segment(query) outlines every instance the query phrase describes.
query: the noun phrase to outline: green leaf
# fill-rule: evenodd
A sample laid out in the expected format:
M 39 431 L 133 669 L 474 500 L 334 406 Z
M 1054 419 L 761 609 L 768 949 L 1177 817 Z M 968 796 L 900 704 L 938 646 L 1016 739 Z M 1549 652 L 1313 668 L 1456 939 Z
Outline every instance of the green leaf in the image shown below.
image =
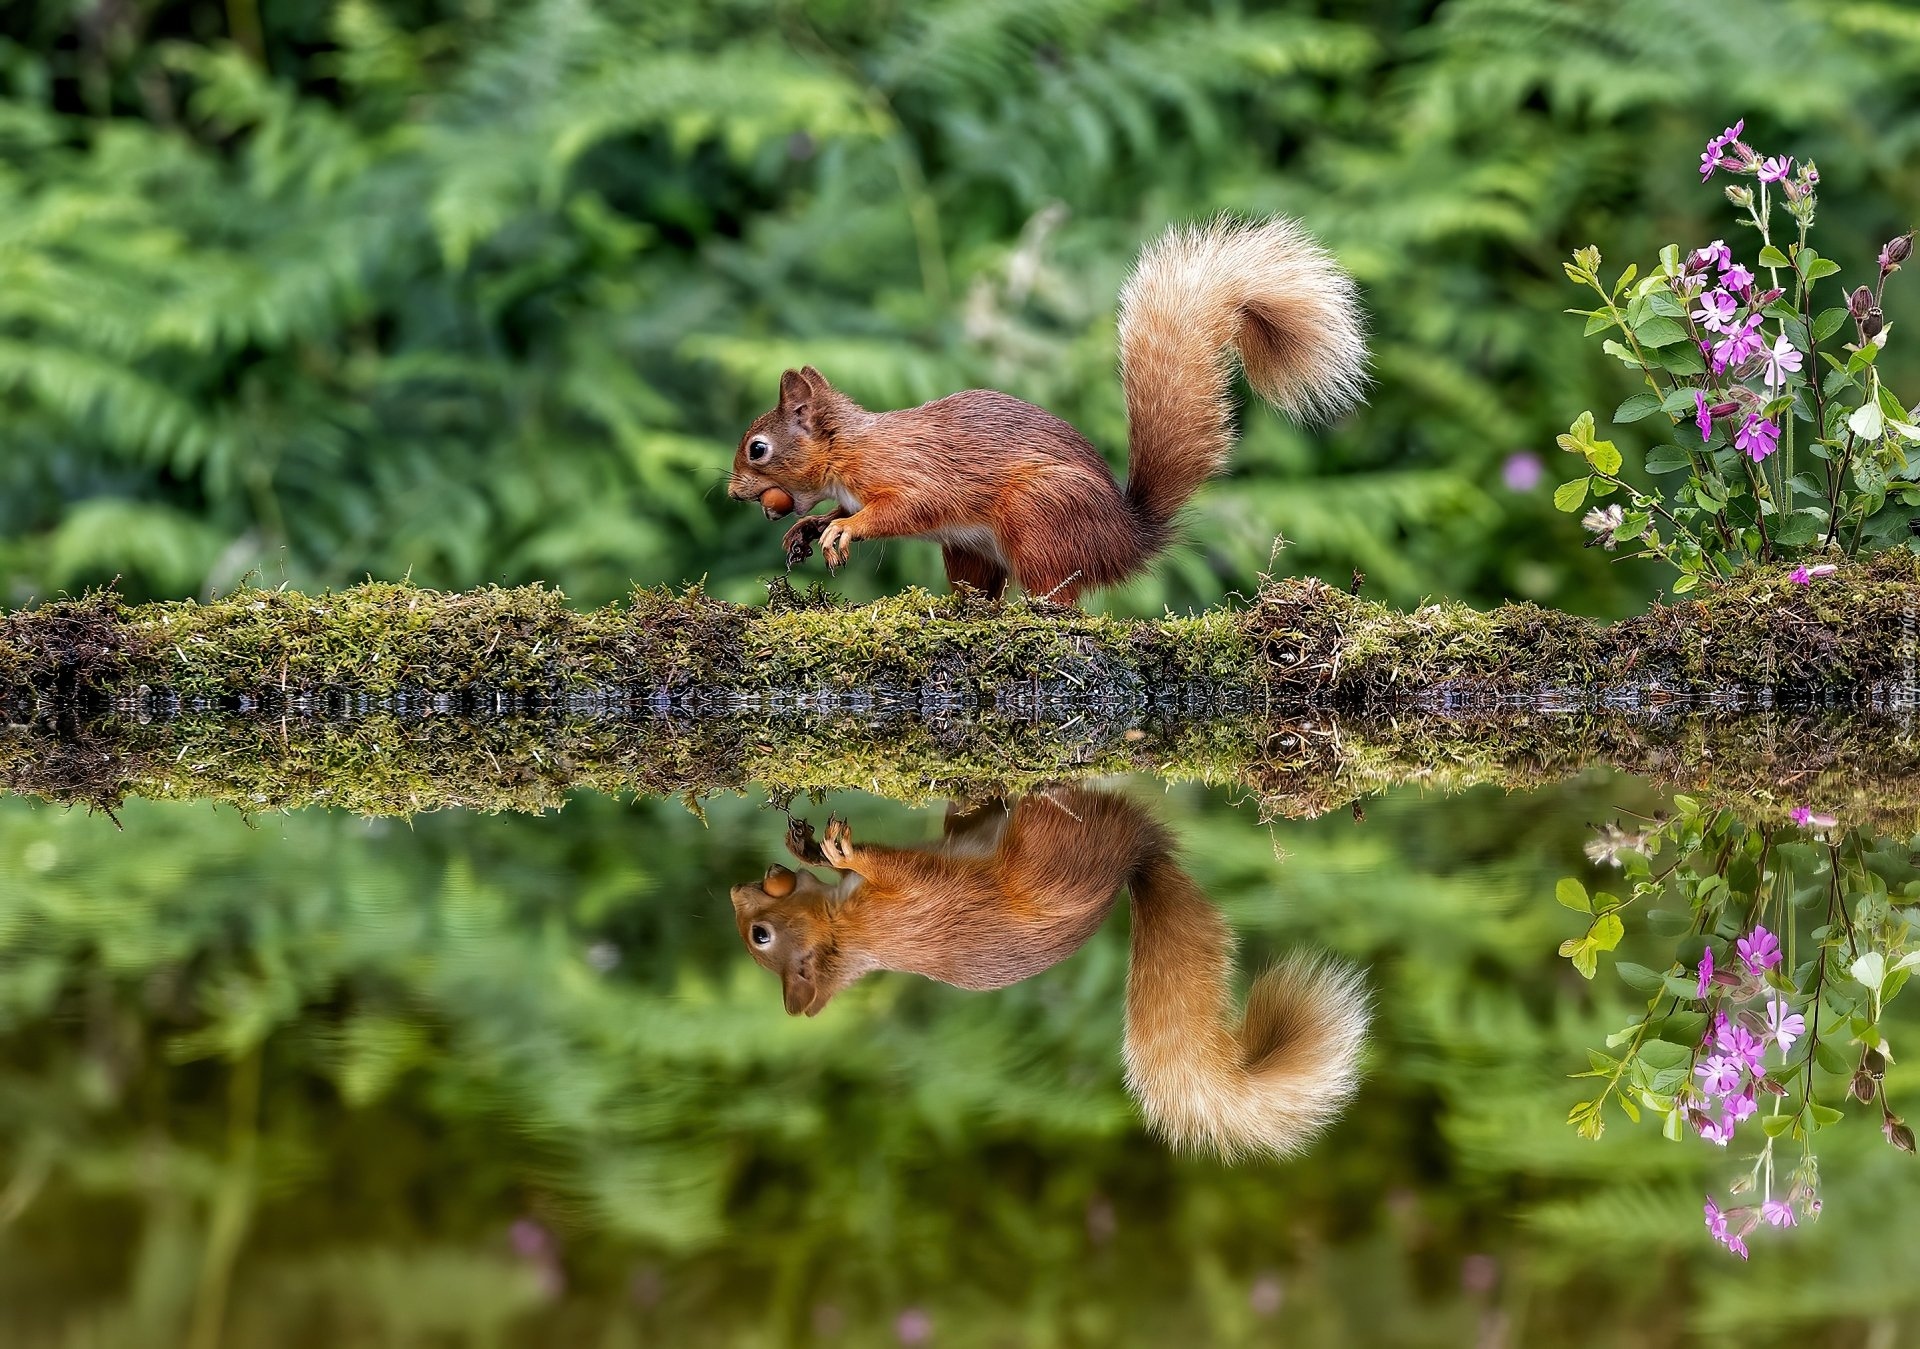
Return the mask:
M 1638 1053 L 1639 1059 L 1651 1068 L 1661 1071 L 1691 1066 L 1692 1052 L 1684 1046 L 1661 1039 L 1650 1039 L 1644 1041 Z M 1623 965 L 1619 968 L 1623 972 L 1630 968 L 1638 970 L 1645 967 Z
M 1806 268 L 1804 275 L 1809 282 L 1818 280 L 1836 274 L 1841 270 L 1839 265 L 1828 259 L 1819 258 Z
M 1812 1127 L 1816 1129 L 1826 1127 L 1839 1121 L 1842 1117 L 1842 1112 L 1837 1109 L 1816 1103 L 1809 1103 L 1809 1111 L 1812 1121 Z
M 1815 1060 L 1819 1067 L 1832 1074 L 1843 1076 L 1851 1076 L 1854 1067 L 1841 1052 L 1828 1041 L 1821 1040 L 1815 1048 Z
M 1684 319 L 1687 309 L 1667 290 L 1655 290 L 1646 296 L 1650 310 L 1655 314 L 1678 319 Z
M 1616 973 L 1628 986 L 1641 993 L 1656 994 L 1665 991 L 1666 976 L 1646 966 L 1630 962 L 1621 962 L 1616 965 Z
M 1592 905 L 1585 887 L 1577 878 L 1568 877 L 1560 880 L 1555 888 L 1555 898 L 1561 905 L 1582 913 L 1592 913 Z
M 1561 511 L 1570 513 L 1578 510 L 1586 499 L 1591 479 L 1585 477 L 1576 479 L 1563 484 L 1555 490 L 1553 500 L 1555 507 Z
M 1589 461 L 1600 474 L 1617 474 L 1622 466 L 1622 456 L 1612 441 L 1596 441 L 1589 447 L 1587 452 Z
M 1856 436 L 1869 440 L 1878 440 L 1884 429 L 1884 417 L 1878 403 L 1871 401 L 1863 404 L 1850 415 L 1847 424 Z
M 1655 349 L 1686 341 L 1689 333 L 1681 323 L 1674 319 L 1655 314 L 1651 315 L 1634 329 L 1635 336 L 1643 347 Z
M 1815 318 L 1811 331 L 1815 341 L 1823 341 L 1841 328 L 1850 317 L 1849 312 L 1845 307 L 1833 307 L 1823 311 Z
M 1689 572 L 1677 577 L 1669 588 L 1675 594 L 1686 593 L 1697 587 L 1700 579 L 1699 574 Z
M 1849 975 L 1865 987 L 1872 990 L 1878 990 L 1886 979 L 1886 962 L 1884 957 L 1879 951 L 1869 951 L 1857 957 L 1848 968 Z
M 1697 343 L 1690 341 L 1657 350 L 1653 355 L 1657 364 L 1676 376 L 1685 377 L 1701 374 L 1706 370 L 1705 361 Z
M 1760 265 L 1768 267 L 1790 267 L 1791 263 L 1787 256 L 1776 247 L 1772 245 L 1766 245 L 1761 250 L 1758 257 Z
M 1690 468 L 1693 460 L 1682 447 L 1675 445 L 1661 445 L 1649 451 L 1643 466 L 1648 474 L 1662 474 Z
M 1615 326 L 1616 320 L 1610 315 L 1604 311 L 1591 311 L 1583 331 L 1583 336 L 1589 337 Z
M 1600 916 L 1594 923 L 1588 934 L 1588 940 L 1598 951 L 1610 951 L 1616 948 L 1624 933 L 1624 926 L 1618 914 L 1610 912 Z
M 1805 514 L 1797 514 L 1770 526 L 1770 536 L 1775 546 L 1798 547 L 1811 543 L 1822 531 L 1822 521 Z
M 1768 1138 L 1778 1138 L 1787 1134 L 1795 1122 L 1795 1116 L 1782 1114 L 1765 1116 L 1760 1119 L 1762 1130 Z
M 1628 398 L 1620 404 L 1613 416 L 1615 424 L 1628 424 L 1642 419 L 1662 409 L 1662 402 L 1660 396 L 1653 392 L 1640 392 Z

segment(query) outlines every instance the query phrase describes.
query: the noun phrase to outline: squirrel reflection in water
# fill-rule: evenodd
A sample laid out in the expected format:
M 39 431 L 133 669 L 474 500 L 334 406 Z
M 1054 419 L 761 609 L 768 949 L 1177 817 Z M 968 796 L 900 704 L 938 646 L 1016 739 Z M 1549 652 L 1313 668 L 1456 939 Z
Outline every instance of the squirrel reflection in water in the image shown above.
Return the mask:
M 1294 1154 L 1337 1115 L 1354 1090 L 1368 1018 L 1368 998 L 1356 970 L 1324 959 L 1295 956 L 1257 979 L 1238 1018 L 1231 985 L 1235 943 L 1224 917 L 1177 862 L 1171 836 L 1143 808 L 1119 794 L 1067 786 L 969 809 L 950 806 L 941 841 L 916 848 L 854 843 L 847 823 L 831 819 L 821 841 L 805 821 L 793 821 L 786 846 L 803 865 L 834 869 L 834 882 L 775 864 L 760 882 L 736 886 L 730 892 L 739 931 L 758 964 L 780 975 L 788 1013 L 817 1015 L 838 992 L 874 969 L 907 971 L 966 989 L 997 989 L 1038 974 L 1074 953 L 1099 927 L 1122 887 L 1132 896 L 1132 922 L 1124 1040 L 1127 1083 L 1151 1125 L 1177 1145 L 1206 1148 L 1226 1156 Z

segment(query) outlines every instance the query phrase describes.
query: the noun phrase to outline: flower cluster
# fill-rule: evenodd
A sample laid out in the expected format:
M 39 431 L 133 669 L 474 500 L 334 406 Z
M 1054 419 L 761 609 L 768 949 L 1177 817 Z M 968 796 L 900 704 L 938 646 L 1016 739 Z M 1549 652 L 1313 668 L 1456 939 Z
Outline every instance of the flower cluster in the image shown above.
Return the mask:
M 1675 591 L 1726 578 L 1747 563 L 1797 560 L 1807 551 L 1854 553 L 1903 543 L 1910 509 L 1920 503 L 1920 475 L 1911 471 L 1906 446 L 1920 442 L 1920 417 L 1884 387 L 1876 361 L 1890 331 L 1880 306 L 1887 281 L 1912 255 L 1912 234 L 1892 238 L 1879 253 L 1877 284 L 1856 286 L 1839 304 L 1815 305 L 1818 283 L 1842 270 L 1808 244 L 1820 175 L 1812 161 L 1763 153 L 1747 143 L 1743 118 L 1708 140 L 1700 160 L 1702 182 L 1726 174 L 1725 195 L 1759 239 L 1751 254 L 1721 238 L 1687 251 L 1670 244 L 1647 273 L 1632 265 L 1612 284 L 1601 281 L 1599 250 L 1582 248 L 1565 267 L 1571 278 L 1598 293 L 1600 307 L 1582 310 L 1589 334 L 1610 333 L 1604 349 L 1642 376 L 1647 387 L 1622 403 L 1613 420 L 1624 425 L 1665 413 L 1675 441 L 1649 450 L 1648 474 L 1683 473 L 1678 489 L 1650 490 L 1624 476 L 1621 449 L 1594 433 L 1592 413 L 1583 414 L 1559 445 L 1587 461 L 1585 475 L 1562 485 L 1553 498 L 1560 509 L 1579 513 L 1589 498 L 1621 493 L 1626 503 L 1590 508 L 1583 523 L 1608 550 L 1638 539 L 1637 556 L 1661 558 L 1681 570 Z M 1804 584 L 1822 573 L 1807 568 L 1793 578 Z
M 1609 1102 L 1634 1122 L 1651 1113 L 1668 1139 L 1695 1137 L 1742 1158 L 1742 1169 L 1704 1201 L 1704 1221 L 1713 1239 L 1744 1260 L 1756 1230 L 1799 1226 L 1821 1212 L 1815 1143 L 1823 1130 L 1843 1123 L 1848 1102 L 1877 1114 L 1886 1143 L 1904 1153 L 1917 1149 L 1914 1128 L 1892 1110 L 1886 1077 L 1892 1061 L 1882 1023 L 1884 1008 L 1920 966 L 1920 932 L 1911 921 L 1911 907 L 1920 903 L 1920 878 L 1889 882 L 1870 861 L 1880 848 L 1813 804 L 1783 803 L 1771 819 L 1747 821 L 1734 811 L 1677 794 L 1672 809 L 1638 827 L 1602 826 L 1586 851 L 1591 862 L 1617 867 L 1631 894 L 1589 893 L 1575 877 L 1560 880 L 1554 898 L 1585 916 L 1588 930 L 1559 948 L 1587 979 L 1626 936 L 1622 914 L 1671 899 L 1686 904 L 1698 962 L 1658 967 L 1615 961 L 1618 977 L 1647 998 L 1644 1013 L 1589 1052 L 1589 1069 L 1572 1076 L 1598 1081 L 1598 1091 L 1570 1108 L 1567 1121 L 1587 1139 L 1602 1136 Z M 1920 834 L 1901 842 L 1920 855 Z
M 1805 1032 L 1805 1019 L 1784 1000 L 1768 992 L 1763 1007 L 1729 1018 L 1723 1006 L 1716 1011 L 1703 1050 L 1713 1050 L 1697 1061 L 1695 1070 L 1705 1102 L 1719 1104 L 1718 1117 L 1697 1106 L 1689 1111 L 1689 1118 L 1700 1137 L 1723 1146 L 1731 1141 L 1738 1125 L 1758 1112 L 1757 1094 L 1778 1090 L 1767 1078 L 1765 1056 L 1769 1049 L 1777 1049 L 1782 1064 L 1793 1045 Z M 1706 1000 L 1715 987 L 1732 987 L 1745 993 L 1765 990 L 1766 973 L 1777 967 L 1782 957 L 1778 939 L 1762 925 L 1738 941 L 1736 947 L 1744 974 L 1724 971 L 1716 980 L 1711 946 L 1704 952 L 1697 976 L 1697 996 Z
M 1762 1224 L 1780 1228 L 1799 1226 L 1802 1218 L 1817 1219 L 1822 1206 L 1818 1193 L 1817 1163 L 1809 1156 L 1787 1180 L 1785 1198 L 1773 1197 L 1771 1156 L 1752 1176 L 1743 1177 L 1738 1189 L 1751 1190 L 1765 1171 L 1766 1191 L 1760 1203 L 1737 1206 L 1723 1210 L 1713 1197 L 1706 1197 L 1703 1209 L 1706 1227 L 1715 1240 L 1743 1260 L 1750 1257 L 1746 1238 Z

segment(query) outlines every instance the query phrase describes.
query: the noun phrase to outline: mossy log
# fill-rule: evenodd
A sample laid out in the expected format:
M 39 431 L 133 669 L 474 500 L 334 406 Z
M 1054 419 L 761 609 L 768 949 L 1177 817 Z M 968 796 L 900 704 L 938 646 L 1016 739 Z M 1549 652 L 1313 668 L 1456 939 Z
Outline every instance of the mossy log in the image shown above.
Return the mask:
M 1598 707 L 1684 701 L 1745 705 L 1787 701 L 1897 702 L 1915 683 L 1916 630 L 1920 628 L 1920 560 L 1902 550 L 1802 585 L 1783 571 L 1760 572 L 1617 624 L 1603 624 L 1521 603 L 1486 611 L 1439 603 L 1403 613 L 1305 579 L 1269 579 L 1246 604 L 1150 621 L 1103 617 L 1026 601 L 1003 604 L 914 591 L 854 608 L 776 585 L 766 607 L 725 604 L 698 591 L 638 590 L 627 603 L 581 613 L 543 587 L 449 593 L 378 583 L 321 595 L 249 588 L 205 603 L 130 605 L 109 592 L 0 615 L 0 702 L 18 721 L 70 706 L 165 714 L 229 709 L 275 715 L 340 715 L 374 710 L 460 712 L 913 707 L 940 710 L 1112 707 L 1220 712 L 1298 708 L 1356 710 L 1498 704 Z
M 1603 766 L 1769 819 L 1803 806 L 1854 824 L 1911 832 L 1920 809 L 1920 736 L 1906 713 L 1847 710 L 1671 709 L 1557 712 L 1510 708 L 1459 713 L 1240 713 L 1205 716 L 1058 715 L 771 712 L 696 715 L 563 712 L 450 717 L 424 708 L 331 718 L 202 712 L 164 718 L 120 712 L 13 725 L 0 734 L 0 791 L 112 810 L 126 797 L 223 803 L 249 814 L 317 805 L 374 815 L 408 815 L 444 808 L 531 812 L 558 809 L 574 791 L 692 797 L 759 788 L 780 800 L 851 788 L 910 802 L 1013 795 L 1056 782 L 1131 772 L 1226 787 L 1254 799 L 1269 817 L 1312 817 L 1405 784 L 1449 792 L 1479 785 L 1526 791 Z

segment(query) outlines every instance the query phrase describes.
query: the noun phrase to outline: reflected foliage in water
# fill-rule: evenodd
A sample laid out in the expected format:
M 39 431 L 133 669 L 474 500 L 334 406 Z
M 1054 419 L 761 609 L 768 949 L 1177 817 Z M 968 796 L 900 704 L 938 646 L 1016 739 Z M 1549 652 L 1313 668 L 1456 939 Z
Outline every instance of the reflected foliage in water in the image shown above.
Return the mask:
M 439 1344 L 795 1341 L 893 1344 L 926 1328 L 943 1343 L 1248 1341 L 1283 1326 L 1299 1343 L 1459 1343 L 1498 1325 L 1525 1340 L 1611 1342 L 1679 1328 L 1841 1344 L 1914 1312 L 1896 1234 L 1920 1191 L 1911 1162 L 1868 1127 L 1819 1132 L 1824 1218 L 1732 1262 L 1699 1227 L 1703 1193 L 1725 1194 L 1728 1153 L 1627 1128 L 1590 1143 L 1565 1126 L 1583 1047 L 1644 1015 L 1647 995 L 1614 979 L 1584 980 L 1552 952 L 1570 926 L 1550 898 L 1597 821 L 1666 805 L 1632 780 L 1589 777 L 1532 793 L 1387 794 L 1348 814 L 1267 827 L 1223 794 L 1136 781 L 1097 797 L 1165 823 L 1179 867 L 1239 940 L 1236 985 L 1287 952 L 1323 949 L 1366 971 L 1377 1011 L 1359 1095 L 1303 1162 L 1226 1165 L 1170 1149 L 1146 1132 L 1122 1070 L 1133 915 L 1116 911 L 1049 969 L 990 993 L 879 971 L 842 990 L 820 1017 L 793 1017 L 742 946 L 728 890 L 778 856 L 788 822 L 756 796 L 708 798 L 700 818 L 675 802 L 582 796 L 549 817 L 426 815 L 409 826 L 311 810 L 244 820 L 223 808 L 129 800 L 120 820 L 16 800 L 0 810 L 0 1332 L 9 1344 Z M 881 838 L 925 855 L 948 838 L 944 813 L 840 794 L 807 809 L 853 819 L 858 850 Z M 1654 969 L 1675 955 L 1640 950 L 1637 926 L 1618 953 Z M 1909 1090 L 1897 1059 L 1883 1081 L 1896 1112 Z
M 1872 837 L 1804 804 L 1771 819 L 1748 820 L 1680 794 L 1671 813 L 1639 830 L 1610 825 L 1588 846 L 1589 857 L 1619 866 L 1631 890 L 1625 899 L 1568 878 L 1555 891 L 1560 902 L 1589 916 L 1587 931 L 1560 948 L 1588 979 L 1625 933 L 1624 916 L 1645 919 L 1649 946 L 1673 957 L 1663 969 L 1625 961 L 1615 967 L 1626 984 L 1649 996 L 1645 1013 L 1589 1054 L 1598 1094 L 1573 1106 L 1568 1120 L 1588 1139 L 1603 1134 L 1609 1101 L 1637 1124 L 1644 1108 L 1672 1141 L 1690 1134 L 1729 1150 L 1727 1200 L 1708 1195 L 1703 1216 L 1713 1237 L 1743 1260 L 1758 1229 L 1795 1227 L 1822 1214 L 1816 1144 L 1856 1103 L 1896 1151 L 1914 1152 L 1914 1133 L 1889 1102 L 1885 1083 L 1892 1047 L 1885 1014 L 1920 959 L 1913 932 L 1913 905 L 1920 900 L 1920 837 Z

